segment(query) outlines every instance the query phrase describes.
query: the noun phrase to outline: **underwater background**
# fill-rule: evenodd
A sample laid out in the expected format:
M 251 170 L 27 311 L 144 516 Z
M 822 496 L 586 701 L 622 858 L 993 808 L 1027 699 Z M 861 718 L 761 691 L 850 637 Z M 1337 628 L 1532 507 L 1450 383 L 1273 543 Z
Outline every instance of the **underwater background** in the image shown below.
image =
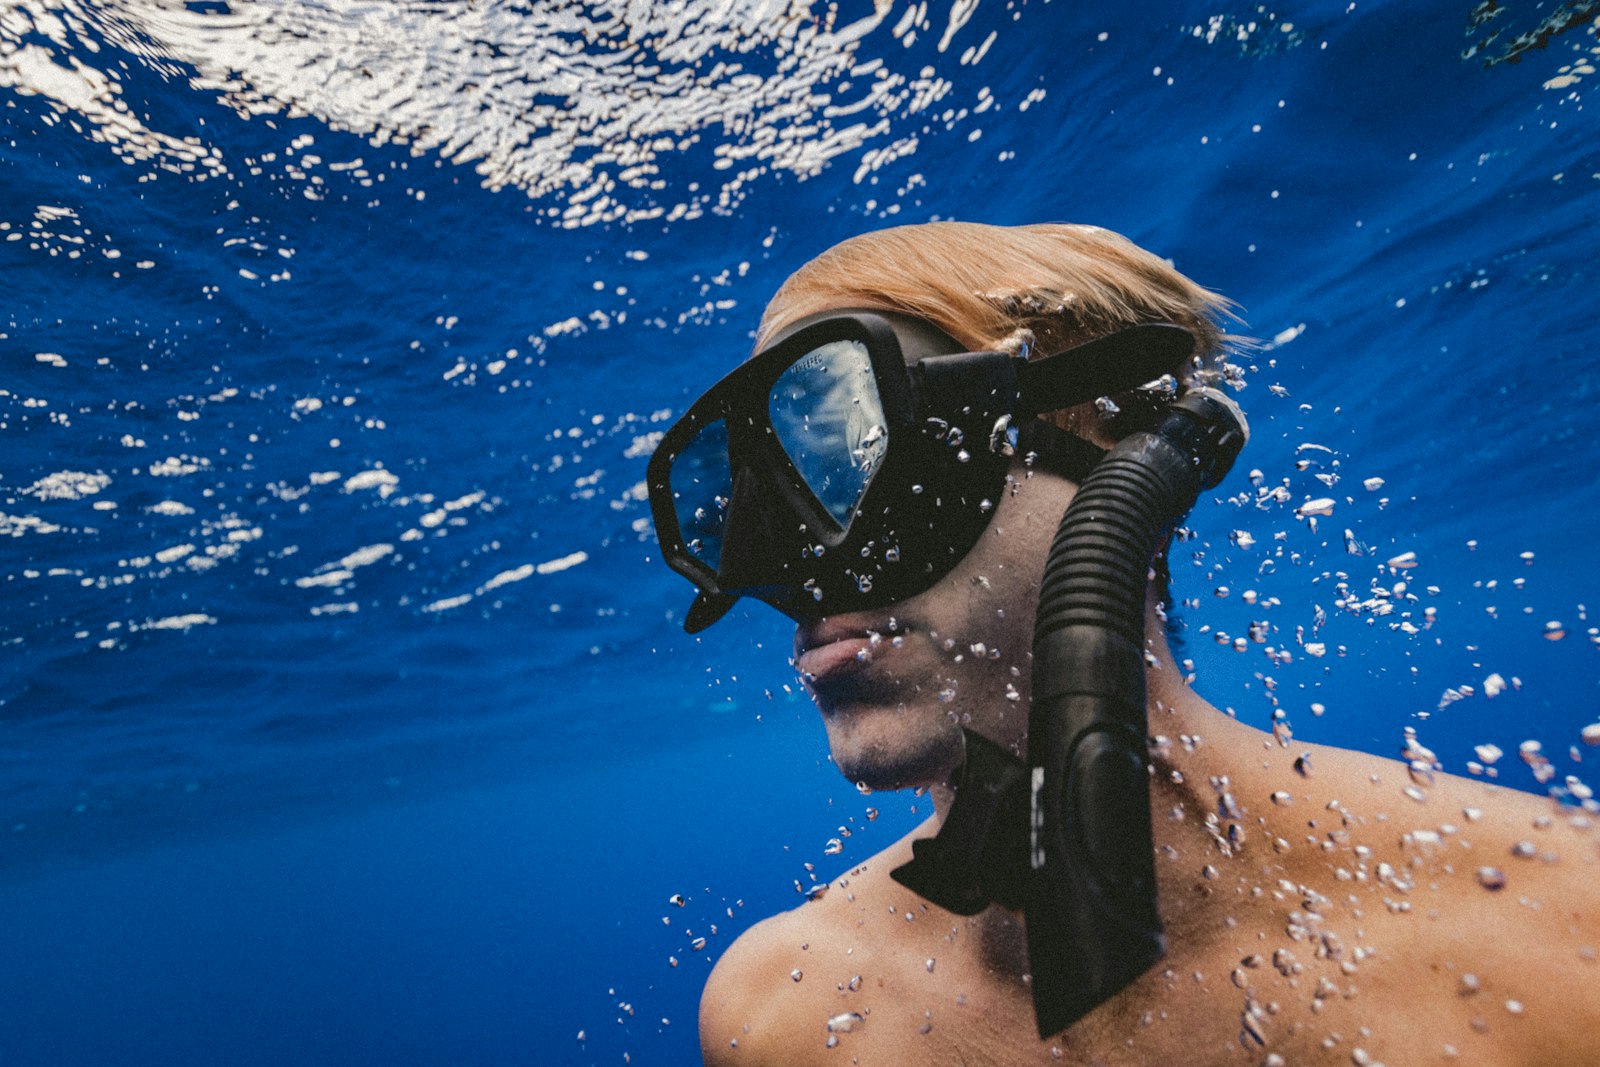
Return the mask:
M 1600 513 L 1600 321 L 1595 314 L 1600 137 L 1585 98 L 1596 85 L 1598 4 L 1448 1 L 1099 4 L 1010 0 L 722 3 L 223 0 L 0 0 L 0 1064 L 695 1064 L 697 996 L 712 963 L 740 931 L 893 841 L 932 810 L 912 794 L 861 795 L 828 764 L 821 731 L 788 663 L 791 627 L 757 604 L 695 639 L 680 630 L 691 589 L 658 561 L 641 479 L 656 436 L 747 349 L 764 301 L 792 268 L 863 229 L 938 219 L 1090 222 L 1122 232 L 1240 304 L 1252 443 L 1227 481 L 1197 506 L 1172 564 L 1198 690 L 1279 736 L 1414 757 L 1591 808 L 1600 719 L 1595 537 Z

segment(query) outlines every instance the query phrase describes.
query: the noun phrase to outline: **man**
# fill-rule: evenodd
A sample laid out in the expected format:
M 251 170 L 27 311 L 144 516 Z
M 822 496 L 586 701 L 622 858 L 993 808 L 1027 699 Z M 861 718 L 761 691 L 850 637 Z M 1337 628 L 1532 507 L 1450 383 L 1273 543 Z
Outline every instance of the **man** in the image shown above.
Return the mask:
M 978 913 L 958 916 L 905 887 L 914 844 L 942 831 L 961 794 L 954 786 L 973 750 L 991 742 L 1017 762 L 1028 756 L 1035 616 L 1056 531 L 1093 464 L 1077 460 L 1061 429 L 1108 447 L 1127 429 L 1078 396 L 1010 448 L 1011 410 L 987 427 L 993 393 L 1068 395 L 1047 369 L 1083 363 L 1121 395 L 1130 383 L 1112 365 L 1156 343 L 1126 328 L 1170 323 L 1194 339 L 1199 356 L 1164 369 L 1200 381 L 1216 379 L 1223 302 L 1121 237 L 1084 226 L 1001 228 L 946 223 L 884 231 L 845 242 L 796 273 L 769 305 L 749 372 L 690 411 L 651 467 L 665 554 L 702 589 L 689 625 L 708 626 L 739 595 L 759 596 L 797 618 L 796 665 L 821 710 L 833 759 L 847 777 L 875 789 L 927 787 L 936 812 L 921 828 L 837 880 L 821 897 L 751 928 L 717 963 L 701 1004 L 702 1047 L 708 1065 L 1143 1064 L 1572 1064 L 1600 1062 L 1600 930 L 1596 843 L 1587 818 L 1541 799 L 1357 753 L 1278 741 L 1219 712 L 1188 687 L 1164 638 L 1160 579 L 1145 592 L 1142 658 L 1148 733 L 1151 880 L 1144 884 L 1165 931 L 1165 955 L 1108 983 L 1064 1029 L 1040 1037 L 1049 1004 L 1036 1003 L 1028 925 L 1054 919 L 1049 908 L 996 889 L 982 869 Z M 898 376 L 918 384 L 918 416 L 980 362 L 957 355 L 947 378 L 938 359 L 958 351 L 1027 354 L 1048 371 L 1028 380 L 1007 370 L 931 431 L 957 460 L 909 438 L 928 431 L 893 419 Z M 1092 920 L 1074 944 L 1048 946 L 1067 960 L 1105 951 Z M 1016 826 L 1017 854 L 1044 863 L 1039 835 Z M 971 464 L 999 463 L 1001 490 L 985 495 Z M 882 356 L 873 328 L 898 337 L 899 363 Z M 1122 818 L 1130 840 L 1143 842 L 1142 818 Z M 1148 394 L 1123 394 L 1123 408 L 1150 407 Z M 835 354 L 852 345 L 869 354 L 848 365 Z M 883 489 L 899 470 L 915 484 Z M 1029 425 L 1026 395 L 1012 405 Z

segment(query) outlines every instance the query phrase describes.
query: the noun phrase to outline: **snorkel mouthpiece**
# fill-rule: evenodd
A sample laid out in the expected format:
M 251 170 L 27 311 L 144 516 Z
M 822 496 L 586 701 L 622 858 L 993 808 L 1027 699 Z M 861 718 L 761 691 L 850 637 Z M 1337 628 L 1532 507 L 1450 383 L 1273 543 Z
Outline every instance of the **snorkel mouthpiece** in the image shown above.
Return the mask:
M 1034 637 L 1027 766 L 968 731 L 969 757 L 958 778 L 955 802 L 937 838 L 915 842 L 913 861 L 891 873 L 899 882 L 960 914 L 980 911 L 985 899 L 1024 908 L 1036 1019 L 1041 1038 L 1062 1031 L 1143 974 L 1166 950 L 1157 904 L 1150 811 L 1144 647 L 1145 599 L 1149 566 L 1165 535 L 1190 511 L 1200 492 L 1221 482 L 1249 435 L 1238 406 L 1214 389 L 1195 389 L 1175 401 L 1151 428 L 1126 437 L 1084 481 L 1058 527 L 1043 577 Z

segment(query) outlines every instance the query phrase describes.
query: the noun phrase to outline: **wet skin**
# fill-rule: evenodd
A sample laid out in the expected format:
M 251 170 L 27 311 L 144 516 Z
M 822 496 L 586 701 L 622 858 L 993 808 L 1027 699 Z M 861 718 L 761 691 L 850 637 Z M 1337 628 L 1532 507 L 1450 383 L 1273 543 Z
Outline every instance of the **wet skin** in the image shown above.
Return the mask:
M 796 660 L 822 711 L 834 760 L 849 777 L 877 788 L 928 785 L 937 813 L 919 829 L 833 883 L 823 897 L 752 927 L 717 963 L 702 1002 L 701 1042 L 707 1064 L 1009 1065 L 1014 1064 L 1600 1064 L 1600 847 L 1587 818 L 1540 798 L 1444 775 L 1422 790 L 1401 763 L 1342 750 L 1281 742 L 1218 711 L 1187 687 L 1151 610 L 1147 618 L 1153 813 L 1160 902 L 1170 947 L 1165 960 L 1063 1034 L 1041 1041 L 1034 1028 L 1021 916 L 996 907 L 970 919 L 952 916 L 892 882 L 887 872 L 910 858 L 910 840 L 935 833 L 952 797 L 945 783 L 961 760 L 961 723 L 1019 751 L 1025 740 L 1031 607 L 1049 538 L 1073 491 L 1070 483 L 1037 473 L 1003 501 L 983 542 L 940 584 L 879 614 L 831 618 L 799 629 Z

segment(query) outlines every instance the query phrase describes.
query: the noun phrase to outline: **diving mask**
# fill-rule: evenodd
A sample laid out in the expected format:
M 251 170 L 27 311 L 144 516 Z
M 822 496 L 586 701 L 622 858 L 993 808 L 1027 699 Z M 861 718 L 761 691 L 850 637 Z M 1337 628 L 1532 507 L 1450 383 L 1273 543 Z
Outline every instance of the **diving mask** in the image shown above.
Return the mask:
M 648 466 L 647 481 L 655 525 L 665 560 L 700 590 L 684 626 L 694 633 L 718 620 L 740 596 L 753 596 L 800 621 L 884 606 L 924 591 L 950 571 L 978 541 L 1003 490 L 1013 455 L 1033 456 L 1035 465 L 1081 483 L 1104 451 L 1034 416 L 1137 387 L 1176 369 L 1193 348 L 1192 334 L 1170 323 L 1135 326 L 1037 361 L 1002 352 L 972 352 L 925 321 L 885 311 L 843 310 L 812 316 L 795 323 L 713 387 L 664 435 Z

